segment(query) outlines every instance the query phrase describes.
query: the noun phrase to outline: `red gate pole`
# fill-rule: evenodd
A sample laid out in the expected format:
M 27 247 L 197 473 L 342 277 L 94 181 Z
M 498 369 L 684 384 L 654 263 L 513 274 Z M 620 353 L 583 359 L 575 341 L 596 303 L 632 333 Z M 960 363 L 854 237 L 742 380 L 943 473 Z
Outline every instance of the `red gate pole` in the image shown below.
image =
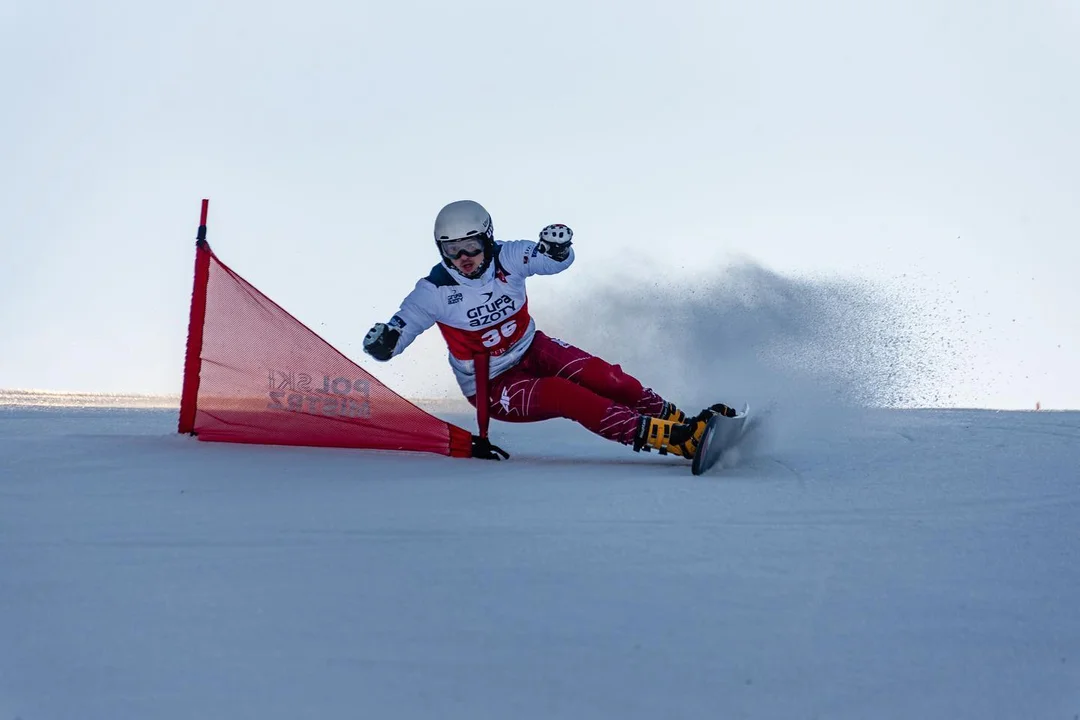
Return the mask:
M 208 207 L 209 199 L 202 199 L 201 214 L 196 240 L 196 255 L 194 269 L 194 279 L 191 304 L 178 428 L 178 432 L 195 434 L 194 427 L 200 378 L 203 332 L 206 310 L 206 301 L 211 251 L 206 239 Z

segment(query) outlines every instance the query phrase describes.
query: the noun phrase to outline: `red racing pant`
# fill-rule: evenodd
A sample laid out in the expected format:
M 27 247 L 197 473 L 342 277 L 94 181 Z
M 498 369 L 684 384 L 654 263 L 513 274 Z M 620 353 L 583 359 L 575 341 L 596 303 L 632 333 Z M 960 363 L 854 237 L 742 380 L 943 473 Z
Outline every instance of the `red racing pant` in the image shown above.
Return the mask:
M 532 422 L 557 418 L 571 419 L 598 435 L 625 444 L 633 443 L 641 415 L 658 415 L 666 402 L 657 394 L 620 368 L 575 347 L 537 331 L 530 347 L 518 364 L 489 382 L 489 417 L 507 422 Z M 476 396 L 467 398 L 475 407 Z

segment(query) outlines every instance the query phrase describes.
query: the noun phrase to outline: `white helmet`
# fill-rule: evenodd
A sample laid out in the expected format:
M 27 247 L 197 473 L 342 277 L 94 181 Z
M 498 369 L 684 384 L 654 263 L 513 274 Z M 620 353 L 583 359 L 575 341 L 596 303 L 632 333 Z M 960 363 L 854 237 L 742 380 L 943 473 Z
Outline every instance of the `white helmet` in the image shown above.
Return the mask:
M 476 278 L 486 270 L 494 256 L 494 234 L 491 216 L 479 203 L 469 200 L 460 200 L 446 205 L 437 216 L 434 227 L 434 238 L 444 263 L 448 268 L 456 270 L 451 259 L 444 250 L 443 244 L 468 239 L 476 239 L 481 241 L 484 253 L 484 259 L 477 271 L 471 275 Z

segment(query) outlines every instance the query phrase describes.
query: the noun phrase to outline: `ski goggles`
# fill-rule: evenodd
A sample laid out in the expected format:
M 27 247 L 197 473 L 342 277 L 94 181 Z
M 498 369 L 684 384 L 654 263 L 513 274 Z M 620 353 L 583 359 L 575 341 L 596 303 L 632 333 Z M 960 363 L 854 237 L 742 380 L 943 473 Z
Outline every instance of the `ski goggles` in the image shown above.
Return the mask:
M 443 255 L 451 260 L 455 260 L 463 256 L 471 258 L 480 255 L 484 250 L 484 241 L 482 237 L 470 237 L 462 239 L 445 241 L 440 241 L 440 248 Z

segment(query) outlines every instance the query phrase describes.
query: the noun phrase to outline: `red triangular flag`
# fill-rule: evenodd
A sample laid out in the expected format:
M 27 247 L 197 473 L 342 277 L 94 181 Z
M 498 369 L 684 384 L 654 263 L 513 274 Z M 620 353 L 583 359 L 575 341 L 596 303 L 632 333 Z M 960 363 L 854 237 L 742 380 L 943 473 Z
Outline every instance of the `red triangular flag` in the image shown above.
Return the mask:
M 471 453 L 471 433 L 437 418 L 390 390 L 221 262 L 205 243 L 205 207 L 199 238 L 179 429 L 203 440 L 247 443 L 421 451 L 467 458 Z

